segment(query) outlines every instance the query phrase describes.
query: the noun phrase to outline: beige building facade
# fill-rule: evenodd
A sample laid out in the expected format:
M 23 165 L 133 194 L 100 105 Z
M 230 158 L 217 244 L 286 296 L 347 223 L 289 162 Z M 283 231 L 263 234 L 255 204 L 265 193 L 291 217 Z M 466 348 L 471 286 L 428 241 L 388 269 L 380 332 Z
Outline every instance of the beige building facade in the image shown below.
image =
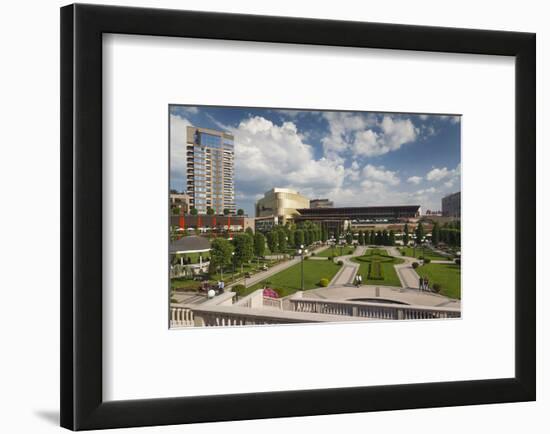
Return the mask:
M 273 216 L 278 218 L 279 223 L 284 224 L 290 219 L 292 219 L 297 213 L 297 209 L 309 208 L 310 204 L 309 199 L 303 196 L 298 192 L 294 190 L 282 188 L 273 188 L 273 189 L 265 193 L 263 198 L 262 198 L 256 202 L 256 217 L 266 217 Z

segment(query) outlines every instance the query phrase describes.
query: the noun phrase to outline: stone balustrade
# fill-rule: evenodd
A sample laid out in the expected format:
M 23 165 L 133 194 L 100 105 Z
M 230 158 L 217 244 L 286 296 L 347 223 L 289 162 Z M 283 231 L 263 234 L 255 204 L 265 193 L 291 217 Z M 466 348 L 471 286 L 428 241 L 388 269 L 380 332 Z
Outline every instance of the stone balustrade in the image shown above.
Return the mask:
M 297 312 L 334 315 L 339 315 L 369 319 L 388 320 L 438 319 L 441 318 L 460 318 L 461 314 L 460 309 L 440 307 L 416 306 L 385 303 L 337 301 L 313 299 L 295 298 L 289 299 L 291 310 Z
M 264 297 L 263 298 L 263 308 L 269 309 L 282 310 L 283 310 L 283 303 L 282 299 L 278 298 Z
M 214 326 L 235 326 L 254 325 L 277 324 L 313 323 L 322 322 L 334 322 L 356 320 L 356 318 L 342 316 L 312 313 L 264 309 L 252 309 L 245 306 L 239 306 L 235 305 L 231 306 L 209 306 L 197 305 L 192 307 L 196 324 L 209 327 Z
M 195 324 L 193 311 L 190 308 L 173 306 L 170 309 L 170 328 L 193 327 Z

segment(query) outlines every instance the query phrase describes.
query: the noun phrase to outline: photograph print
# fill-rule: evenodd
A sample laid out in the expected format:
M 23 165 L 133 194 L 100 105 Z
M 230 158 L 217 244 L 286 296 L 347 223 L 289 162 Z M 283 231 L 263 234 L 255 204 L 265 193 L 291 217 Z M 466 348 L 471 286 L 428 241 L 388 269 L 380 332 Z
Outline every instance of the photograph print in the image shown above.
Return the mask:
M 454 114 L 438 114 L 179 105 L 168 106 L 170 171 L 169 190 L 169 327 L 177 329 L 355 321 L 444 320 L 461 318 L 461 116 Z

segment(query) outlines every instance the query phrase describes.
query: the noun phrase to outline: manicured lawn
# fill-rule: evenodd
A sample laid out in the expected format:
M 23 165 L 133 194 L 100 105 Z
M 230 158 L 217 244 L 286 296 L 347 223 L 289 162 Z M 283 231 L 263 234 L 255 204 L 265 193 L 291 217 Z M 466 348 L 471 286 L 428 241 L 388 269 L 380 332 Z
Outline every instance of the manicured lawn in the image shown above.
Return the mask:
M 430 288 L 435 283 L 439 283 L 442 288 L 440 293 L 448 297 L 459 299 L 461 298 L 460 278 L 461 274 L 460 266 L 453 264 L 435 264 L 431 263 L 429 264 L 423 265 L 417 268 L 416 271 L 420 276 L 428 278 Z
M 394 265 L 404 262 L 402 260 L 388 255 L 384 250 L 378 249 L 368 249 L 364 256 L 354 258 L 351 260 L 360 264 L 359 273 L 363 279 L 363 284 L 386 286 L 393 286 L 400 287 L 401 283 L 395 270 Z M 383 279 L 369 280 L 368 277 L 369 265 L 373 261 L 379 261 L 382 271 Z
M 451 259 L 437 253 L 432 250 L 428 248 L 423 249 L 418 247 L 415 249 L 411 247 L 406 247 L 398 249 L 401 253 L 405 252 L 405 256 L 418 258 L 422 256 L 431 260 L 446 260 Z
M 330 281 L 341 267 L 331 261 L 304 260 L 304 289 L 306 290 L 315 288 L 320 286 L 319 282 L 322 278 L 326 278 Z M 276 289 L 281 289 L 281 296 L 287 296 L 301 289 L 301 264 L 299 263 L 266 279 L 269 283 L 266 286 Z M 248 288 L 246 292 L 250 293 L 257 289 L 264 287 L 264 282 L 261 282 Z
M 176 278 L 170 279 L 170 283 L 171 289 L 181 289 L 194 290 L 198 290 L 202 282 L 189 279 L 182 277 L 180 278 Z
M 330 246 L 329 248 L 321 252 L 316 254 L 316 256 L 323 257 L 338 256 L 349 255 L 353 253 L 355 249 L 354 247 L 343 247 L 341 250 L 340 247 L 334 247 L 334 249 L 333 250 Z

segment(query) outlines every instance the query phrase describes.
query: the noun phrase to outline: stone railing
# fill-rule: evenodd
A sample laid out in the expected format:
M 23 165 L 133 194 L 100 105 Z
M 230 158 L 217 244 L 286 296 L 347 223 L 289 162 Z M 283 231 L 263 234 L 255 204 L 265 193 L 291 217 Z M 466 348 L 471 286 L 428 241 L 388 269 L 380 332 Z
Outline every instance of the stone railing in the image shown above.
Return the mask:
M 440 307 L 417 306 L 383 303 L 361 302 L 334 301 L 314 299 L 292 298 L 289 301 L 291 310 L 297 312 L 334 315 L 339 315 L 371 319 L 390 320 L 436 319 L 441 318 L 460 318 L 461 314 L 460 309 Z
M 193 311 L 189 308 L 185 307 L 180 307 L 172 306 L 170 309 L 170 328 L 191 327 L 195 325 L 194 319 L 194 315 Z
M 260 288 L 240 299 L 234 304 L 235 306 L 244 307 L 252 309 L 260 309 L 264 307 L 263 294 L 263 289 Z
M 355 318 L 341 316 L 311 313 L 264 309 L 252 309 L 242 306 L 221 306 L 203 307 L 203 305 L 193 306 L 194 319 L 197 325 L 210 327 L 213 326 L 234 326 L 257 325 L 282 324 L 331 322 L 355 320 Z
M 263 307 L 267 309 L 283 310 L 283 303 L 282 299 L 278 298 L 264 297 L 263 298 Z

